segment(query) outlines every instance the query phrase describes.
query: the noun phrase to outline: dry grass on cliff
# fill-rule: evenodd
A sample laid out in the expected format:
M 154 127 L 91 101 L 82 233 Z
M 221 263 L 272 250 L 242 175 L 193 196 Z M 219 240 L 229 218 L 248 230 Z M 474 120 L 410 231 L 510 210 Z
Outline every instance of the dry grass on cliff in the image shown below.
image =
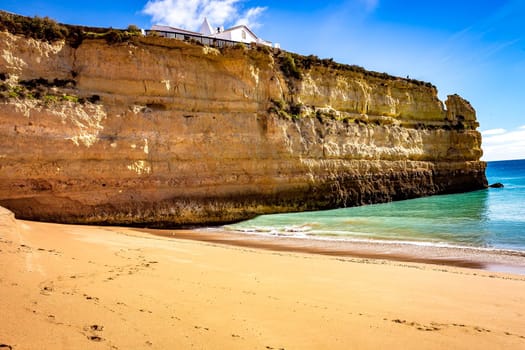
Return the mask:
M 322 67 L 335 70 L 346 71 L 357 73 L 367 77 L 372 77 L 387 80 L 403 80 L 418 86 L 425 86 L 429 88 L 437 88 L 431 83 L 414 79 L 397 77 L 384 72 L 383 73 L 374 71 L 367 70 L 361 66 L 355 65 L 342 64 L 334 61 L 332 58 L 328 58 L 322 59 L 315 55 L 311 55 L 305 56 L 287 52 L 288 58 L 281 60 L 281 65 L 285 67 L 293 67 L 293 72 L 294 77 L 300 77 L 300 71 L 309 70 L 315 67 Z
M 125 30 L 121 30 L 110 28 L 99 28 L 80 26 L 61 24 L 48 17 L 41 18 L 37 16 L 33 17 L 28 17 L 0 11 L 0 31 L 6 31 L 16 35 L 22 35 L 26 37 L 44 41 L 53 42 L 61 40 L 66 40 L 68 44 L 74 47 L 78 47 L 84 39 L 105 39 L 110 44 L 125 42 L 135 36 L 140 35 L 140 30 L 136 25 L 131 25 Z
M 0 30 L 9 32 L 13 34 L 23 35 L 31 38 L 52 42 L 64 39 L 70 34 L 68 28 L 47 17 L 42 18 L 40 17 L 36 17 L 32 18 L 8 13 L 4 12 L 0 12 Z

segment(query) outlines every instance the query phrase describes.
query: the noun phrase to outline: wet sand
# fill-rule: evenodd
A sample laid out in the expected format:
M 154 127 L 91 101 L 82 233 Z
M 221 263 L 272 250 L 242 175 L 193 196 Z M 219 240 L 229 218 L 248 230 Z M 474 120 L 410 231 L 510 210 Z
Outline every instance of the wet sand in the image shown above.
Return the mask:
M 137 229 L 144 232 L 159 236 L 177 239 L 186 239 L 212 243 L 277 251 L 281 251 L 316 254 L 344 257 L 355 257 L 369 259 L 382 259 L 401 262 L 411 262 L 471 268 L 500 272 L 508 272 L 525 275 L 525 252 L 502 250 L 480 249 L 463 247 L 408 244 L 389 242 L 308 239 L 291 235 L 283 236 L 274 236 L 254 234 L 246 234 L 216 229 L 176 230 Z
M 525 349 L 525 276 L 454 266 L 405 262 L 403 253 L 397 260 L 374 259 L 368 255 L 342 254 L 304 249 L 294 251 L 257 238 L 262 244 L 255 248 L 251 239 L 225 244 L 225 235 L 203 232 L 210 237 L 196 242 L 193 231 L 179 232 L 177 238 L 157 236 L 130 228 L 78 226 L 16 221 L 4 212 L 0 216 L 0 308 L 3 322 L 0 328 L 0 347 L 8 349 L 324 349 Z

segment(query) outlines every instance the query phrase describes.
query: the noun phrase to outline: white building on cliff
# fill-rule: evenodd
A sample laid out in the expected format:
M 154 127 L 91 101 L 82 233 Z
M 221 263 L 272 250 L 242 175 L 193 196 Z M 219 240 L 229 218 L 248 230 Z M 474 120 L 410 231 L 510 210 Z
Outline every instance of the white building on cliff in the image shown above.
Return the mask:
M 194 32 L 179 28 L 160 25 L 154 25 L 151 30 L 158 32 L 168 37 L 179 38 L 179 35 L 193 37 L 193 38 L 198 37 L 205 39 L 220 39 L 228 41 L 244 43 L 249 44 L 253 43 L 260 44 L 272 47 L 273 46 L 272 42 L 259 38 L 256 34 L 245 25 L 238 25 L 231 28 L 225 29 L 222 27 L 213 27 L 209 22 L 207 18 L 205 18 L 198 32 Z M 279 44 L 275 44 L 275 47 L 279 47 Z

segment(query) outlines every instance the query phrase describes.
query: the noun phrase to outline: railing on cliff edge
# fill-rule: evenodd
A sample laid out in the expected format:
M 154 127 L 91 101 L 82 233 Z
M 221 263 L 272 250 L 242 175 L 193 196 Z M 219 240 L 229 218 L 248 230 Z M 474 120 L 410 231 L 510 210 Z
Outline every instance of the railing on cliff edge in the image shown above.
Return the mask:
M 206 46 L 211 46 L 221 48 L 228 47 L 232 47 L 243 43 L 241 42 L 215 38 L 197 35 L 193 35 L 188 33 L 172 31 L 150 30 L 145 30 L 146 35 L 159 35 L 163 37 L 168 38 L 192 42 L 196 42 Z

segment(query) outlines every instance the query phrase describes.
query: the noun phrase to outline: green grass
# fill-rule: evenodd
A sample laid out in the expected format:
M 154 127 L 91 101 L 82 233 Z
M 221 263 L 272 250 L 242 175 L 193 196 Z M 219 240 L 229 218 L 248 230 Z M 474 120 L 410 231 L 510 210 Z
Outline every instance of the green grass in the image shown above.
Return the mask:
M 79 98 L 78 96 L 68 95 L 65 94 L 61 97 L 63 101 L 66 101 L 75 103 L 79 103 Z
M 0 98 L 4 100 L 9 99 L 31 99 L 41 101 L 46 105 L 61 102 L 69 102 L 83 104 L 87 101 L 93 103 L 97 103 L 101 100 L 97 94 L 87 98 L 82 98 L 70 93 L 76 84 L 75 80 L 61 79 L 48 80 L 41 78 L 36 79 L 21 81 L 17 84 L 9 83 L 0 83 Z M 62 89 L 66 89 L 67 93 Z

